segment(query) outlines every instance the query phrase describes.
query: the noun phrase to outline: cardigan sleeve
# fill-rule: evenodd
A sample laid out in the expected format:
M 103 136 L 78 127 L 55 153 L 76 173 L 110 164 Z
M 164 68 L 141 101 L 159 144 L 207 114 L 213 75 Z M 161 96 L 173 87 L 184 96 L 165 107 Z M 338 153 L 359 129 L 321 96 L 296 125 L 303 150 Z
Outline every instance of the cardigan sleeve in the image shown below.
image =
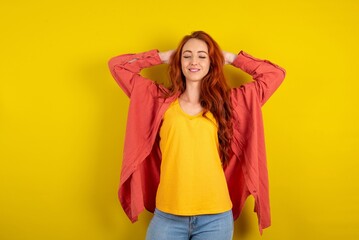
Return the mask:
M 232 65 L 241 69 L 247 73 L 251 75 L 254 81 L 243 85 L 239 88 L 233 90 L 237 90 L 243 91 L 244 94 L 254 91 L 257 96 L 261 106 L 265 103 L 276 90 L 280 85 L 283 81 L 286 73 L 284 69 L 277 65 L 267 60 L 262 60 L 254 57 L 243 51 L 241 51 L 233 62 Z
M 131 93 L 136 82 L 136 80 L 140 78 L 143 79 L 140 75 L 140 71 L 145 68 L 161 64 L 162 62 L 158 54 L 158 49 L 154 49 L 149 51 L 141 53 L 133 54 L 126 54 L 111 58 L 108 63 L 109 68 L 112 75 L 118 84 L 122 89 L 128 97 L 131 97 Z
M 260 234 L 266 228 L 271 225 L 268 176 L 263 123 L 261 108 L 283 81 L 285 76 L 285 70 L 267 60 L 263 60 L 255 58 L 245 52 L 241 51 L 233 62 L 232 65 L 241 69 L 252 76 L 253 81 L 231 90 L 231 98 L 234 110 L 234 131 L 232 145 L 233 152 L 236 154 L 240 170 L 243 174 L 244 182 L 239 179 L 232 180 L 232 186 L 237 186 L 243 184 L 242 188 L 248 189 L 249 193 L 244 193 L 244 198 L 240 201 L 243 205 L 243 199 L 250 193 L 255 199 L 255 212 L 257 212 Z

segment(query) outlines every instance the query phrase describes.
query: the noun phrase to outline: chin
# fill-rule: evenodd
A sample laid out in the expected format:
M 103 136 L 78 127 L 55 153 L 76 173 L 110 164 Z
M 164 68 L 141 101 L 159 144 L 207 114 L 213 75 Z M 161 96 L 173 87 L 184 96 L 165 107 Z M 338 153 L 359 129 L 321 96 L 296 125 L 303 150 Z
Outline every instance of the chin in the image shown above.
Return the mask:
M 200 81 L 206 76 L 189 76 L 185 78 L 189 81 L 195 82 L 198 81 Z
M 204 78 L 187 78 L 187 81 L 194 82 L 198 82 L 202 80 Z

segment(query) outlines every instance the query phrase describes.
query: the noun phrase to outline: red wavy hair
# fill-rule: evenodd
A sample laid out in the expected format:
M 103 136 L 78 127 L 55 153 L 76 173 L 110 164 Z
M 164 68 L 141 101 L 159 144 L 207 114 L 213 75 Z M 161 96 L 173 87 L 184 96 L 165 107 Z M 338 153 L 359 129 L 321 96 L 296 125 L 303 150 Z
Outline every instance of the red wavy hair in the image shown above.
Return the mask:
M 169 64 L 169 75 L 171 83 L 169 96 L 173 96 L 177 92 L 183 93 L 186 88 L 186 79 L 182 72 L 181 67 L 182 48 L 187 41 L 194 38 L 204 41 L 208 47 L 208 53 L 210 60 L 210 68 L 208 74 L 201 80 L 200 99 L 201 106 L 204 109 L 203 116 L 209 111 L 212 113 L 217 122 L 218 126 L 219 152 L 223 166 L 228 163 L 231 153 L 230 143 L 233 135 L 232 124 L 231 120 L 232 116 L 232 109 L 229 90 L 223 71 L 224 61 L 224 56 L 219 46 L 213 38 L 208 34 L 202 31 L 196 31 L 191 34 L 184 37 L 177 48 L 172 55 Z

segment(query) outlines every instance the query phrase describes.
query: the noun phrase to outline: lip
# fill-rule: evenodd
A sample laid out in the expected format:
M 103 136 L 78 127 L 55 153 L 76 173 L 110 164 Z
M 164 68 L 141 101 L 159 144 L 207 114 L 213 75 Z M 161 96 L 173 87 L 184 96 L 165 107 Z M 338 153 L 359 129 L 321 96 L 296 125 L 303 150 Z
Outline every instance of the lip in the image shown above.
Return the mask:
M 188 70 L 191 72 L 196 73 L 194 72 L 198 72 L 201 70 L 197 68 L 189 68 Z

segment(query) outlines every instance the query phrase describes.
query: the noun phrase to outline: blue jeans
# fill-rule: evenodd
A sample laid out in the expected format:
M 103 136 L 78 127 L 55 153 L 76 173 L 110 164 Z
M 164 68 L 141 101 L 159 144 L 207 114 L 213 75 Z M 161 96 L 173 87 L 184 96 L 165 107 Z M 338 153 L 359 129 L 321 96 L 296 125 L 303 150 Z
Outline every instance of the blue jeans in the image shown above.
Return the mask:
M 190 216 L 179 216 L 166 213 L 156 209 L 147 231 L 146 240 L 232 240 L 233 234 L 233 218 L 232 211 L 230 210 L 226 212 L 218 214 L 213 214 Z

